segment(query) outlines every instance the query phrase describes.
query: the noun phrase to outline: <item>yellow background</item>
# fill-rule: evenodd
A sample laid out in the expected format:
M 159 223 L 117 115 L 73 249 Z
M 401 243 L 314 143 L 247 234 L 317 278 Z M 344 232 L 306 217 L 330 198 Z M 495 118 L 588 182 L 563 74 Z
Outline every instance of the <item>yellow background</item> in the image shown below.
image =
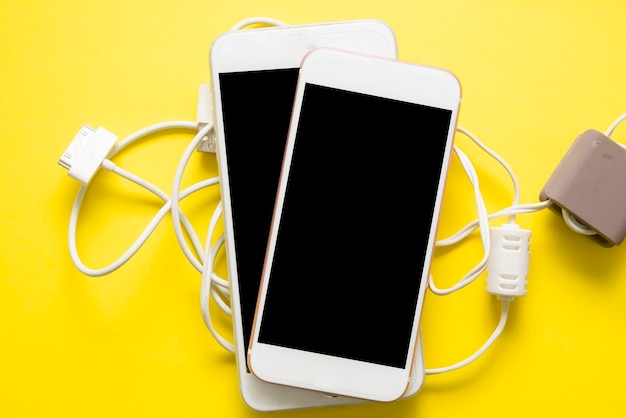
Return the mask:
M 173 119 L 194 120 L 198 84 L 209 82 L 208 54 L 212 40 L 242 19 L 262 15 L 295 24 L 377 17 L 395 30 L 400 59 L 446 68 L 458 75 L 464 90 L 459 122 L 507 160 L 519 178 L 523 203 L 535 203 L 542 187 L 575 137 L 588 128 L 604 131 L 626 108 L 626 2 L 614 0 L 414 1 L 321 0 L 306 2 L 261 0 L 195 1 L 150 0 L 68 1 L 3 0 L 0 4 L 0 95 L 2 187 L 0 261 L 0 417 L 103 417 L 107 416 L 262 417 L 241 401 L 233 358 L 214 341 L 201 320 L 198 300 L 200 277 L 180 251 L 168 217 L 133 259 L 113 274 L 98 278 L 81 275 L 71 262 L 67 247 L 67 222 L 78 186 L 56 162 L 82 123 L 105 127 L 122 137 L 151 124 Z M 624 246 L 606 249 L 569 230 L 555 214 L 545 211 L 517 218 L 520 225 L 533 231 L 528 295 L 512 301 L 509 324 L 491 349 L 474 363 L 458 371 L 427 377 L 420 393 L 401 402 L 269 414 L 286 417 L 457 417 L 523 417 L 626 416 L 626 267 Z M 98 268 L 111 262 L 133 241 L 159 207 L 157 199 L 104 171 L 89 191 L 79 223 L 79 249 L 87 265 Z M 483 276 L 465 290 L 446 298 L 427 294 L 423 325 L 425 360 L 428 367 L 448 365 L 468 356 L 484 342 L 499 320 L 498 302 L 484 291 Z M 115 161 L 169 191 L 176 164 L 192 134 L 179 131 L 141 142 Z M 443 209 L 440 236 L 449 235 L 475 216 L 469 185 L 457 161 L 453 159 Z M 503 169 L 459 134 L 456 141 L 475 161 L 490 212 L 510 204 L 511 183 Z M 480 244 L 475 237 L 457 248 L 437 252 L 433 271 L 439 286 L 451 285 L 480 258 Z M 216 188 L 197 194 L 183 207 L 199 231 L 204 231 L 219 196 Z M 217 174 L 213 155 L 193 155 L 184 184 Z M 381 281 L 381 297 L 393 297 L 393 285 Z M 217 315 L 217 326 L 228 336 L 228 318 Z M 626 128 L 620 126 L 613 138 L 626 143 Z M 372 226 L 385 228 L 385 219 L 372 219 Z M 427 154 L 418 149 L 416 163 Z M 320 208 L 330 206 L 320 195 Z

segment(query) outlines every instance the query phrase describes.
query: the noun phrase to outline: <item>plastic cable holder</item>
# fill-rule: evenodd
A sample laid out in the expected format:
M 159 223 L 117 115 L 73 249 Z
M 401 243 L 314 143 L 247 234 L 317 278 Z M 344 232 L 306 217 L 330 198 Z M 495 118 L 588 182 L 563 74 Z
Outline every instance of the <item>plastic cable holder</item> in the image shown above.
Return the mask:
M 540 200 L 552 200 L 551 209 L 560 214 L 564 208 L 579 222 L 597 233 L 588 236 L 601 245 L 607 247 L 618 245 L 623 241 L 626 235 L 626 150 L 607 136 L 595 130 L 588 130 L 578 136 L 558 165 L 540 193 Z

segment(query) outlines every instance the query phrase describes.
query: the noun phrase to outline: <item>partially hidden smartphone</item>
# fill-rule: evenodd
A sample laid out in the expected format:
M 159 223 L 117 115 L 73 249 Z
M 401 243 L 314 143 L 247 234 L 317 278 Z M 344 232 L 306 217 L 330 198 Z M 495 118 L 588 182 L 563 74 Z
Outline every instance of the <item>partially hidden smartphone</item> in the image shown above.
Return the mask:
M 314 407 L 354 403 L 360 400 L 264 382 L 249 372 L 246 361 L 277 187 L 293 103 L 300 63 L 305 54 L 314 47 L 327 46 L 392 58 L 397 56 L 395 37 L 389 26 L 377 20 L 359 20 L 306 25 L 251 29 L 228 32 L 218 37 L 211 46 L 210 61 L 216 118 L 215 123 L 228 274 L 231 287 L 231 302 L 239 384 L 243 399 L 253 409 L 265 411 Z M 421 348 L 415 354 L 415 372 L 407 397 L 417 392 L 423 383 L 423 361 Z M 324 203 L 324 196 L 319 196 L 319 204 Z
M 456 77 L 447 70 L 327 48 L 318 48 L 307 54 L 301 66 L 262 278 L 261 289 L 249 352 L 249 367 L 255 375 L 265 381 L 345 396 L 385 402 L 396 400 L 406 393 L 412 373 L 413 354 L 418 347 L 419 324 L 434 245 L 442 197 L 461 97 L 461 87 Z

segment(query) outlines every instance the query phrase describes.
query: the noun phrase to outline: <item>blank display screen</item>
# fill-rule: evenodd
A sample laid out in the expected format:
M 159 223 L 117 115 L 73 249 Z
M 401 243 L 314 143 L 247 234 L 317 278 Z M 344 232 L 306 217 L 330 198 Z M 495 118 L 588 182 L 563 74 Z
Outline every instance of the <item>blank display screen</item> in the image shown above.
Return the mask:
M 297 129 L 293 159 L 291 164 L 259 339 L 263 343 L 401 368 L 405 366 L 424 266 L 451 116 L 451 111 L 315 85 L 307 83 Z
M 230 197 L 232 206 L 233 229 L 236 257 L 236 265 L 240 298 L 243 335 L 246 353 L 251 333 L 272 215 L 293 103 L 298 73 L 298 68 L 279 70 L 223 73 L 219 75 L 222 103 Z

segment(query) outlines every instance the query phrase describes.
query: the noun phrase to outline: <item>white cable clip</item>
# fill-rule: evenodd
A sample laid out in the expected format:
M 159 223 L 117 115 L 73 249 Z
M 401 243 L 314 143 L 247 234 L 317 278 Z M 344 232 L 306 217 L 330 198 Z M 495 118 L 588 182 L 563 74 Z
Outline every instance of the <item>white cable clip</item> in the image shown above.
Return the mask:
M 503 300 L 510 300 L 518 296 L 523 296 L 527 293 L 526 288 L 529 265 L 529 251 L 531 231 L 522 229 L 516 224 L 508 223 L 499 228 L 491 228 L 491 251 L 489 260 L 486 291 L 497 296 Z

